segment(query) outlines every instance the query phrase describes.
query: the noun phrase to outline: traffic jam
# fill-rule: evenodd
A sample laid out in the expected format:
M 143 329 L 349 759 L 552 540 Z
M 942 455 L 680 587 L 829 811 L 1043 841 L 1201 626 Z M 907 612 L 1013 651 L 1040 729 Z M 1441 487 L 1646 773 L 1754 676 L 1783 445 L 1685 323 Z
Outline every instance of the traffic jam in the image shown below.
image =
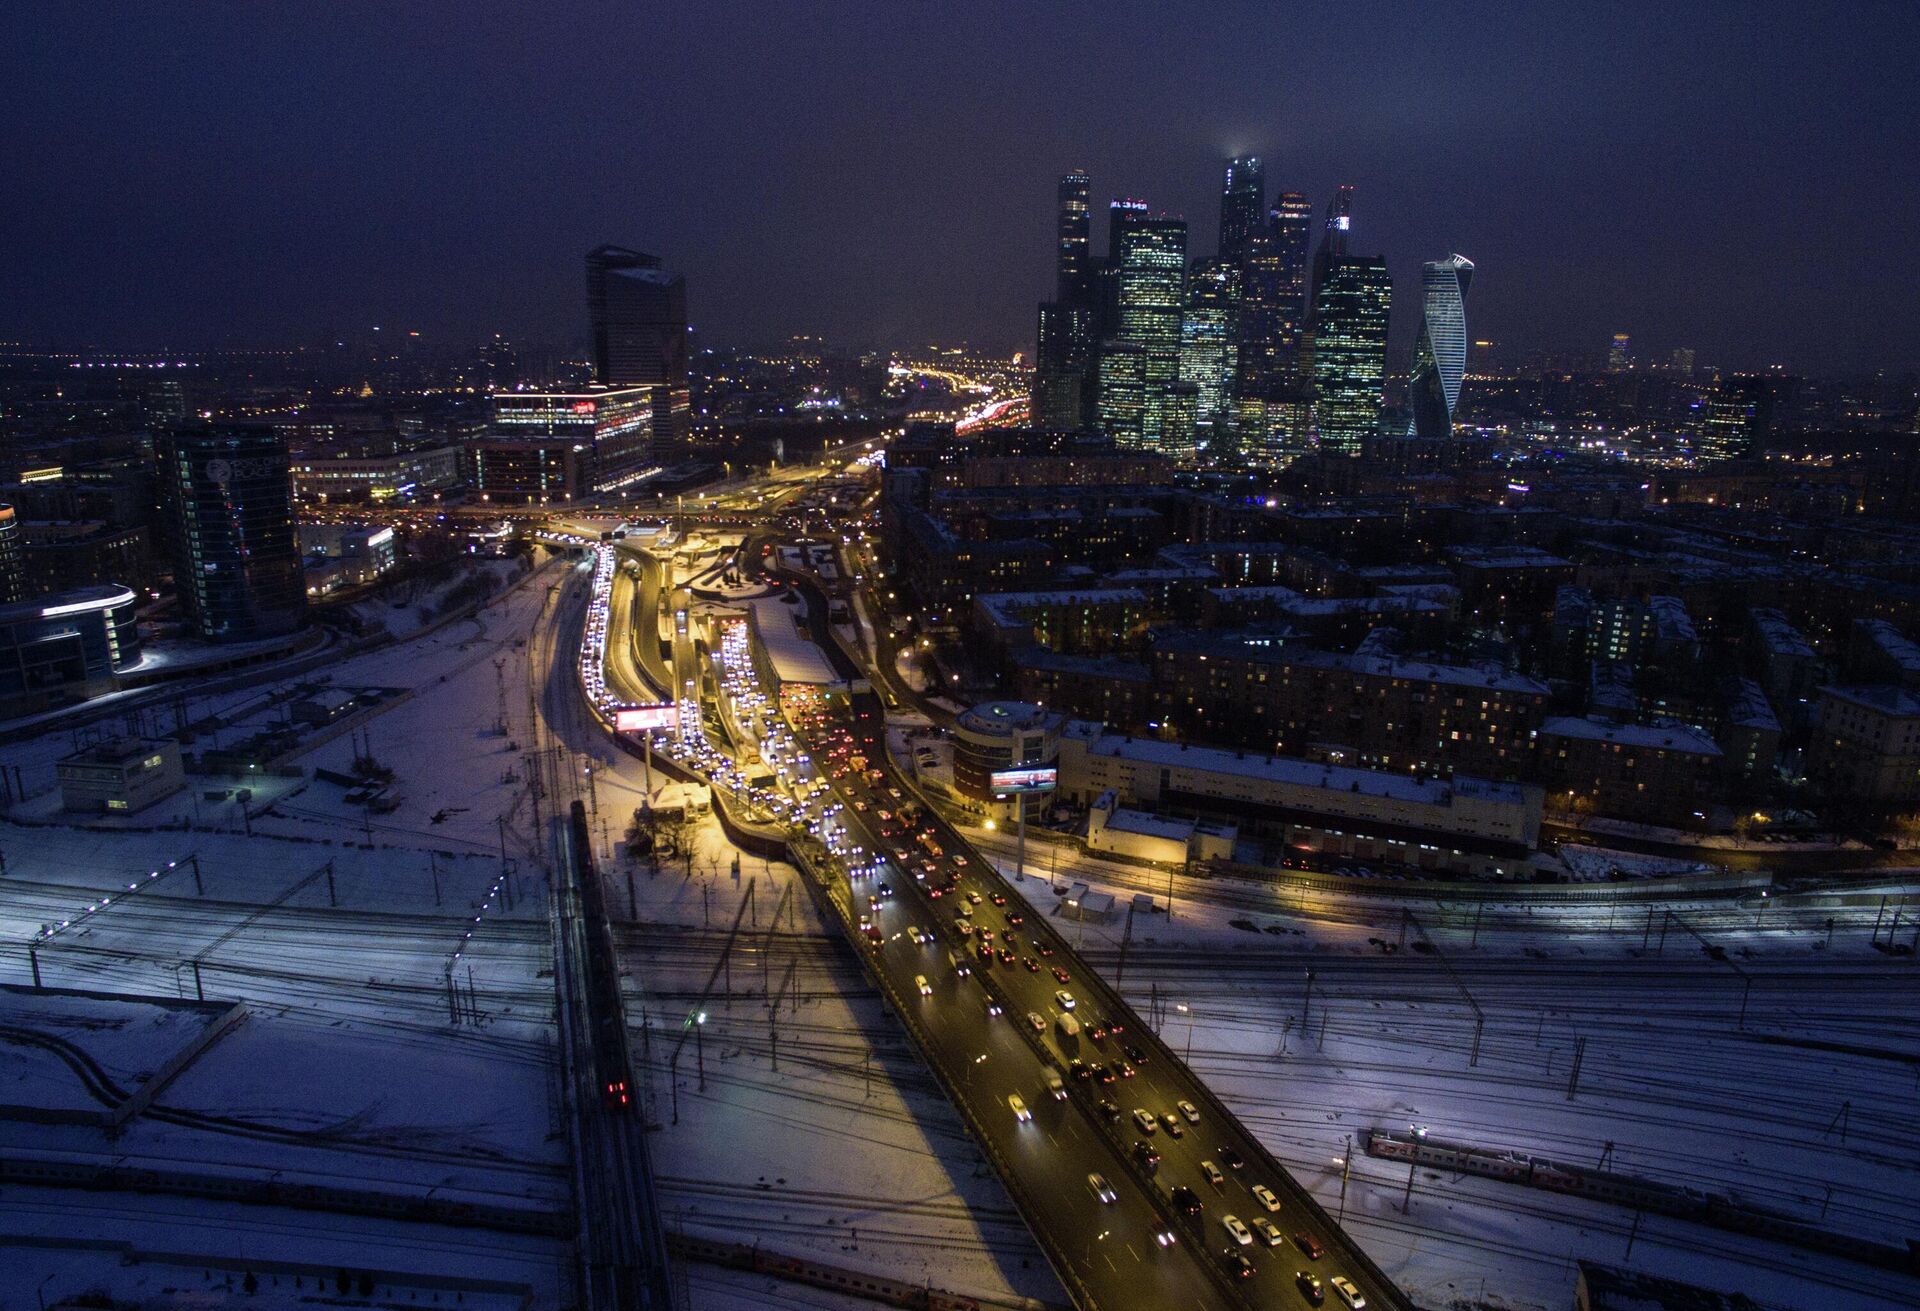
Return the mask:
M 977 857 L 944 847 L 939 829 L 874 756 L 884 749 L 857 738 L 839 699 L 813 696 L 788 702 L 788 711 L 810 754 L 880 847 L 844 865 L 863 910 L 860 931 L 873 949 L 898 932 L 932 951 L 927 971 L 973 981 L 984 1012 L 1026 1025 L 1052 1067 L 1036 1095 L 1010 1094 L 1007 1104 L 1017 1124 L 1032 1124 L 1034 1099 L 1081 1097 L 1127 1144 L 1126 1154 L 1198 1236 L 1208 1233 L 1207 1205 L 1218 1207 L 1218 1230 L 1227 1240 L 1215 1249 L 1225 1271 L 1238 1280 L 1256 1276 L 1261 1250 L 1304 1263 L 1292 1272 L 1298 1293 L 1312 1306 L 1324 1303 L 1329 1287 L 1351 1311 L 1362 1311 L 1367 1299 L 1345 1275 L 1320 1276 L 1312 1267 L 1326 1255 L 1326 1246 L 1303 1228 L 1285 1229 L 1285 1203 L 1272 1187 L 1251 1177 L 1245 1157 L 1230 1145 L 1204 1146 L 1202 1112 L 1184 1097 L 1161 1109 L 1133 1103 L 1151 1100 L 1140 1073 L 1153 1057 L 1114 1017 L 1098 1015 L 1073 990 L 1073 976 L 1049 932 L 1029 924 L 1022 900 L 1010 897 L 997 872 L 982 867 Z M 910 879 L 919 888 L 929 922 L 892 926 L 917 914 L 894 885 Z M 1104 1206 L 1118 1196 L 1103 1173 L 1089 1173 L 1086 1188 Z M 1178 1241 L 1171 1229 L 1157 1228 L 1152 1238 L 1163 1248 Z M 929 972 L 914 977 L 920 996 L 934 996 Z
M 1246 1160 L 1230 1145 L 1205 1146 L 1203 1113 L 1190 1099 L 1156 1108 L 1140 1074 L 1153 1057 L 1114 1017 L 1099 1015 L 1075 995 L 1073 974 L 1048 932 L 1028 923 L 1023 901 L 1009 897 L 998 873 L 942 841 L 941 830 L 885 767 L 883 744 L 856 736 L 846 697 L 806 685 L 785 685 L 774 699 L 758 686 L 747 623 L 722 619 L 713 653 L 721 704 L 757 753 L 761 768 L 751 771 L 707 740 L 696 679 L 687 679 L 664 737 L 655 738 L 656 749 L 703 775 L 738 804 L 811 837 L 824 848 L 831 869 L 846 879 L 861 938 L 871 951 L 900 938 L 927 952 L 925 968 L 914 975 L 915 991 L 931 1005 L 941 968 L 987 1017 L 1025 1026 L 1048 1064 L 1043 1088 L 1005 1097 L 1016 1126 L 1032 1127 L 1034 1101 L 1080 1098 L 1111 1131 L 1126 1157 L 1188 1225 L 1190 1236 L 1206 1242 L 1209 1202 L 1217 1208 L 1218 1237 L 1208 1244 L 1230 1278 L 1253 1279 L 1262 1251 L 1304 1262 L 1292 1272 L 1299 1297 L 1320 1306 L 1331 1290 L 1349 1311 L 1362 1311 L 1368 1300 L 1347 1276 L 1316 1272 L 1327 1247 L 1304 1228 L 1287 1228 L 1283 1199 L 1267 1184 L 1250 1178 Z M 598 679 L 606 630 L 602 578 L 611 579 L 610 551 L 601 547 L 582 658 L 582 680 L 610 719 L 620 711 Z M 1104 1173 L 1087 1173 L 1085 1187 L 1100 1207 L 1115 1205 L 1118 1194 Z M 1156 1222 L 1150 1239 L 1163 1249 L 1179 1242 L 1174 1230 Z

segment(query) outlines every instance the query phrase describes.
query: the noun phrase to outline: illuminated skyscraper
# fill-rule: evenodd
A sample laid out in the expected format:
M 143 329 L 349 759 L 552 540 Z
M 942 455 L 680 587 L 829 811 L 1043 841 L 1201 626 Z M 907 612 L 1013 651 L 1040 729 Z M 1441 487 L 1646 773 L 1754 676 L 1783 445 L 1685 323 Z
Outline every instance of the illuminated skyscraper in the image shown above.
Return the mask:
M 1314 423 L 1324 452 L 1359 455 L 1365 440 L 1376 432 L 1380 417 L 1392 287 L 1384 258 L 1336 254 L 1316 260 L 1318 288 L 1310 324 Z
M 1163 408 L 1162 431 L 1159 451 L 1180 465 L 1190 467 L 1197 462 L 1197 422 L 1199 389 L 1194 383 L 1175 381 L 1167 387 Z
M 1607 365 L 1608 372 L 1625 372 L 1631 368 L 1632 357 L 1630 335 L 1626 333 L 1614 333 L 1611 339 Z
M 1427 262 L 1423 267 L 1423 315 L 1410 382 L 1410 400 L 1413 413 L 1411 431 L 1421 438 L 1450 439 L 1466 363 L 1467 341 L 1464 305 L 1474 270 L 1473 264 L 1457 253 L 1445 260 Z
M 1250 240 L 1242 268 L 1236 391 L 1253 391 L 1297 381 L 1300 340 L 1305 320 L 1309 236 L 1312 216 L 1305 196 L 1284 191 L 1276 196 L 1266 225 Z
M 1705 462 L 1749 458 L 1771 431 L 1783 382 L 1789 381 L 1765 375 L 1731 375 L 1721 377 L 1709 394 L 1697 448 L 1699 458 Z
M 588 253 L 586 264 L 591 341 L 596 382 L 607 387 L 648 386 L 654 389 L 653 439 L 668 445 L 685 442 L 690 428 L 686 286 L 682 275 L 665 270 L 656 256 L 605 244 Z
M 1062 176 L 1058 184 L 1057 283 L 1055 301 L 1062 305 L 1086 303 L 1094 293 L 1090 243 L 1089 176 L 1076 169 Z
M 1111 339 L 1102 344 L 1099 363 L 1097 414 L 1099 428 L 1121 447 L 1132 449 L 1148 447 L 1144 432 L 1146 351 L 1134 343 Z
M 1223 259 L 1237 262 L 1244 259 L 1254 236 L 1262 226 L 1265 206 L 1264 172 L 1258 157 L 1235 157 L 1225 167 L 1220 211 L 1219 254 Z
M 1187 299 L 1181 334 L 1179 379 L 1197 387 L 1196 422 L 1200 431 L 1209 433 L 1230 418 L 1237 357 L 1237 312 L 1240 299 L 1241 271 L 1237 264 L 1224 258 L 1197 260 L 1188 279 Z
M 1349 185 L 1340 185 L 1327 208 L 1321 241 L 1314 255 L 1309 290 L 1309 308 L 1316 302 L 1330 262 L 1347 254 L 1350 231 L 1353 187 Z
M 1158 445 L 1166 387 L 1178 378 L 1184 298 L 1187 229 L 1184 219 L 1151 215 L 1143 207 L 1115 209 L 1113 262 L 1116 273 L 1116 321 L 1112 326 L 1113 337 L 1142 351 L 1142 403 L 1139 441 L 1148 448 Z

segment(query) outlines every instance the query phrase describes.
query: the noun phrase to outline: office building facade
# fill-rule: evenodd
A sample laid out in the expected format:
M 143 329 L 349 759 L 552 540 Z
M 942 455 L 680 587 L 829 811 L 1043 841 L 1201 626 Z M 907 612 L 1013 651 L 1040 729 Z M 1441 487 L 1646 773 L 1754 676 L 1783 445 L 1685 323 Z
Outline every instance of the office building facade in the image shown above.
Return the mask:
M 1457 253 L 1445 260 L 1427 262 L 1423 267 L 1423 314 L 1410 381 L 1410 402 L 1413 413 L 1410 431 L 1416 436 L 1429 439 L 1451 439 L 1465 367 L 1467 346 L 1465 303 L 1474 271 L 1473 263 Z
M 1392 286 L 1383 258 L 1340 255 L 1325 261 L 1317 272 L 1319 284 L 1310 327 L 1314 423 L 1323 452 L 1358 456 L 1367 438 L 1377 431 L 1382 406 Z
M 493 397 L 492 431 L 466 443 L 473 487 L 489 501 L 548 503 L 630 492 L 652 475 L 656 387 L 636 386 L 582 391 L 497 393 Z
M 1093 290 L 1089 200 L 1090 178 L 1081 170 L 1073 170 L 1059 178 L 1057 190 L 1056 302 L 1066 305 L 1085 305 L 1091 300 Z
M 1136 445 L 1155 450 L 1161 439 L 1166 390 L 1178 377 L 1185 286 L 1187 225 L 1182 219 L 1130 209 L 1115 211 L 1116 340 L 1140 349 L 1141 414 Z
M 1223 258 L 1197 261 L 1189 278 L 1181 334 L 1179 380 L 1198 388 L 1196 419 L 1202 431 L 1210 432 L 1230 422 L 1238 353 L 1238 312 L 1240 299 L 1241 265 Z
M 288 634 L 305 625 L 306 597 L 294 513 L 290 459 L 284 440 L 269 427 L 248 425 L 211 425 L 176 429 L 164 435 L 158 445 L 162 489 L 179 598 L 197 636 L 209 642 L 244 642 Z
M 605 244 L 588 253 L 586 265 L 591 341 L 596 382 L 607 388 L 642 386 L 652 389 L 654 438 L 665 445 L 682 445 L 690 435 L 691 420 L 687 302 L 684 276 L 664 269 L 656 256 Z
M 1252 240 L 1263 224 L 1265 205 L 1264 168 L 1257 157 L 1234 157 L 1226 165 L 1223 181 L 1218 252 L 1222 259 L 1238 263 L 1246 257 Z

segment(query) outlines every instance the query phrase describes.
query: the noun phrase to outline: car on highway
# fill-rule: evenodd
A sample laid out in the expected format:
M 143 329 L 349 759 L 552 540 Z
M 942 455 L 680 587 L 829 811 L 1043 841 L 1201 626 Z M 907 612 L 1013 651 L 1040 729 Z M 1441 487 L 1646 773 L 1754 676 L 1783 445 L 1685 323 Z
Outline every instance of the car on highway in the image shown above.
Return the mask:
M 1037 1032 L 1044 1032 L 1048 1026 L 1045 1017 L 1037 1012 L 1029 1011 L 1026 1016 L 1029 1025 Z
M 1250 1190 L 1252 1194 L 1268 1212 L 1274 1212 L 1279 1210 L 1281 1204 L 1279 1199 L 1266 1184 L 1253 1184 Z
M 1309 1260 L 1317 1260 L 1324 1255 L 1325 1249 L 1320 1242 L 1304 1231 L 1296 1231 L 1292 1236 L 1293 1242 Z
M 1076 1002 L 1071 992 L 1061 988 L 1054 995 L 1055 1002 L 1064 1010 L 1071 1011 L 1075 1009 Z
M 1226 1214 L 1221 1217 L 1222 1226 L 1237 1245 L 1244 1247 L 1253 1245 L 1253 1237 L 1246 1225 L 1234 1214 Z
M 1102 1117 L 1111 1122 L 1120 1120 L 1121 1111 L 1118 1105 L 1109 1099 L 1101 1099 L 1097 1105 Z
M 1176 1107 L 1189 1123 L 1200 1123 L 1200 1114 L 1196 1106 L 1188 1100 L 1182 1099 L 1176 1103 Z
M 1073 1058 L 1068 1065 L 1069 1073 L 1074 1080 L 1085 1081 L 1091 1077 L 1091 1069 L 1081 1058 Z
M 915 975 L 915 984 L 919 992 L 923 996 L 932 996 L 932 989 L 930 983 L 925 975 Z
M 1219 1150 L 1219 1156 L 1229 1170 L 1238 1173 L 1245 1167 L 1245 1160 L 1235 1149 L 1228 1145 L 1222 1145 Z
M 1063 968 L 1055 966 L 1052 970 L 1053 975 L 1057 981 L 1063 984 L 1070 982 L 1070 974 Z
M 999 1016 L 1003 1013 L 1002 1008 L 999 1002 L 990 996 L 986 1000 L 986 1008 L 987 1014 L 991 1017 L 995 1017 Z
M 1244 1279 L 1253 1277 L 1257 1272 L 1257 1267 L 1242 1253 L 1230 1247 L 1223 1250 L 1221 1254 L 1223 1262 L 1234 1277 Z
M 998 907 L 1004 907 L 1007 903 L 1007 897 L 1002 893 L 996 892 L 991 895 L 990 900 L 992 904 Z
M 1122 1078 L 1131 1078 L 1135 1076 L 1136 1072 L 1135 1068 L 1129 1063 L 1124 1061 L 1116 1062 L 1115 1068 Z
M 1018 1094 L 1010 1094 L 1007 1100 L 1017 1122 L 1024 1123 L 1031 1121 L 1032 1115 L 1023 1098 Z
M 1131 1154 L 1138 1165 L 1149 1175 L 1156 1173 L 1162 1158 L 1160 1154 L 1149 1144 L 1142 1140 L 1136 1140 L 1131 1146 Z
M 1216 1163 L 1209 1159 L 1205 1159 L 1200 1164 L 1201 1172 L 1208 1182 L 1216 1188 L 1224 1186 L 1225 1176 Z
M 1172 1112 L 1164 1112 L 1160 1117 L 1160 1121 L 1164 1129 L 1171 1138 L 1178 1139 L 1184 1136 L 1184 1128 L 1180 1119 Z
M 1026 957 L 1021 960 L 1028 972 L 1037 974 L 1040 970 L 1040 966 L 1036 958 L 1030 957 Z
M 958 952 L 950 951 L 947 955 L 948 962 L 956 975 L 964 977 L 971 973 L 971 966 L 966 957 Z
M 1324 1300 L 1324 1290 L 1320 1278 L 1307 1271 L 1297 1271 L 1295 1277 L 1296 1284 L 1305 1299 L 1313 1305 L 1320 1305 Z
M 1366 1300 L 1351 1280 L 1344 1276 L 1335 1275 L 1329 1281 L 1341 1299 L 1351 1311 L 1363 1311 L 1367 1304 Z
M 1095 1197 L 1103 1204 L 1112 1205 L 1117 1199 L 1117 1194 L 1103 1175 L 1097 1172 L 1088 1173 L 1087 1180 L 1088 1186 Z
M 1057 1100 L 1065 1100 L 1069 1094 L 1066 1085 L 1059 1072 L 1049 1070 L 1045 1076 L 1045 1084 L 1050 1094 Z
M 1284 1241 L 1284 1236 L 1274 1223 L 1264 1216 L 1255 1216 L 1247 1222 L 1259 1239 L 1268 1247 L 1279 1247 Z
M 1152 1135 L 1157 1131 L 1157 1121 L 1151 1112 L 1143 1108 L 1136 1108 L 1132 1113 L 1132 1118 L 1143 1134 Z

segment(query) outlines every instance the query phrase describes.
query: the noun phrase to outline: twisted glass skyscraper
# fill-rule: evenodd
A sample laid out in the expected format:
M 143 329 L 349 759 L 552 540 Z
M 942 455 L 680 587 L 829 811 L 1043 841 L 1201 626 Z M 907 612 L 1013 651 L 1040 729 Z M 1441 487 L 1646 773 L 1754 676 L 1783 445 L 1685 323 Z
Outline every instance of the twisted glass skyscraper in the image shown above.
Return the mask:
M 1467 344 L 1464 306 L 1475 266 L 1463 256 L 1455 254 L 1444 260 L 1427 262 L 1423 267 L 1423 316 L 1410 380 L 1411 432 L 1421 438 L 1450 439 L 1464 373 Z

